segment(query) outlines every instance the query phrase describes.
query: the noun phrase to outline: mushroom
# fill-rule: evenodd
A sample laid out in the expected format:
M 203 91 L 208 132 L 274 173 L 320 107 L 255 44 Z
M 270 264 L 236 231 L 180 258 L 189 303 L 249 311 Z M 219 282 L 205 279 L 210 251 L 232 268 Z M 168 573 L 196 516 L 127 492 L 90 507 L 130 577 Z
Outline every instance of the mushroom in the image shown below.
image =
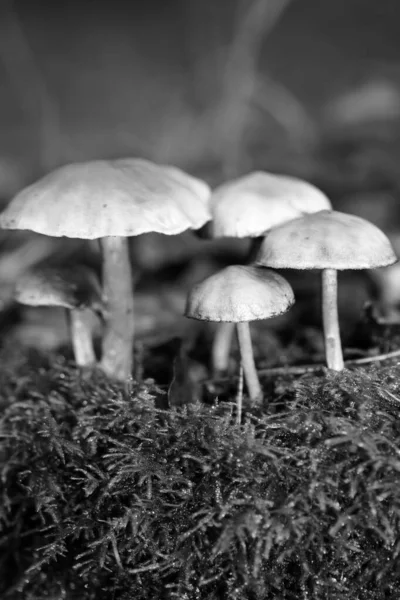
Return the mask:
M 17 194 L 0 216 L 0 227 L 8 229 L 27 229 L 50 236 L 88 239 L 93 240 L 99 238 L 103 256 L 103 289 L 108 308 L 108 314 L 103 337 L 101 367 L 108 375 L 123 381 L 132 374 L 134 327 L 133 318 L 133 285 L 127 237 L 152 231 L 172 235 L 190 228 L 198 229 L 210 219 L 208 203 L 210 190 L 207 184 L 186 174 L 177 168 L 157 165 L 143 159 L 120 159 L 107 161 L 101 160 L 84 163 L 70 164 L 57 169 Z
M 348 269 L 360 270 L 387 266 L 396 262 L 397 258 L 389 240 L 379 228 L 362 218 L 337 211 L 322 211 L 283 224 L 267 232 L 259 249 L 255 262 L 257 266 L 277 268 L 308 269 L 322 269 L 322 313 L 326 360 L 329 369 L 341 371 L 344 367 L 337 308 L 337 271 Z
M 307 214 L 331 208 L 331 203 L 323 192 L 311 184 L 295 177 L 278 175 L 260 171 L 256 171 L 232 181 L 226 183 L 216 188 L 211 195 L 210 204 L 212 219 L 209 225 L 212 237 L 216 238 L 227 237 L 243 238 L 248 237 L 254 238 L 247 262 L 252 262 L 263 235 L 268 230 L 281 224 Z M 226 371 L 228 367 L 229 355 L 234 328 L 231 323 L 226 323 L 219 326 L 216 332 L 213 344 L 212 355 L 213 368 L 216 373 Z
M 331 203 L 323 192 L 311 184 L 295 177 L 279 175 L 260 171 L 256 171 L 238 179 L 226 183 L 216 188 L 213 192 L 210 199 L 210 207 L 212 215 L 212 237 L 256 237 L 263 236 L 266 231 L 281 224 L 307 214 L 331 209 Z
M 377 269 L 369 275 L 372 286 L 372 294 L 375 298 L 375 302 L 383 318 L 387 321 L 393 323 L 399 322 L 400 318 L 400 262 L 383 269 Z
M 89 313 L 92 311 L 98 314 L 103 319 L 105 315 L 105 308 L 102 297 L 100 283 L 94 272 L 88 267 L 80 265 L 69 268 L 37 268 L 27 272 L 17 281 L 14 297 L 16 301 L 22 304 L 36 307 L 43 306 L 63 307 L 67 309 L 67 317 L 76 365 L 81 367 L 90 366 L 96 364 L 96 358 L 93 346 L 91 318 Z
M 282 276 L 271 270 L 252 266 L 239 266 L 233 265 L 225 268 L 196 285 L 189 292 L 186 305 L 185 316 L 194 319 L 217 322 L 231 322 L 236 324 L 239 345 L 244 375 L 250 398 L 254 402 L 260 401 L 262 392 L 255 365 L 251 341 L 249 323 L 251 321 L 270 318 L 286 312 L 294 303 L 294 295 L 291 286 Z

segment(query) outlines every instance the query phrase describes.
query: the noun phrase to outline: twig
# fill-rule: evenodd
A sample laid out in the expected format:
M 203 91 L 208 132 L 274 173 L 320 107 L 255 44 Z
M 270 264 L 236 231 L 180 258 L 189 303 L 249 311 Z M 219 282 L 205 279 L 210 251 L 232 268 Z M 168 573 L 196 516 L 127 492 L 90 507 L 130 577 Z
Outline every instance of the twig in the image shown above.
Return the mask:
M 373 362 L 378 361 L 386 360 L 398 357 L 400 357 L 400 349 L 390 352 L 377 355 L 371 357 L 367 357 L 358 359 L 354 359 L 347 361 L 345 361 L 345 365 L 360 364 L 364 364 Z
M 294 366 L 285 366 L 261 369 L 257 373 L 262 376 L 271 376 L 285 374 L 300 375 L 313 372 L 323 371 L 327 370 L 327 366 L 321 363 L 313 364 Z M 344 363 L 346 367 L 368 364 L 375 362 L 388 360 L 399 357 L 400 359 L 400 349 L 391 352 L 363 358 L 348 360 Z M 237 376 L 235 376 L 213 379 L 203 380 L 203 384 L 212 383 L 222 383 L 226 381 L 230 381 L 237 378 Z
M 317 364 L 313 364 L 296 366 L 278 367 L 258 370 L 260 375 L 289 374 L 304 374 L 308 372 L 312 372 L 323 371 L 327 369 L 326 365 L 321 363 Z M 354 366 L 392 359 L 393 358 L 400 357 L 400 349 L 391 352 L 373 356 L 348 360 L 344 362 L 345 368 L 348 367 Z

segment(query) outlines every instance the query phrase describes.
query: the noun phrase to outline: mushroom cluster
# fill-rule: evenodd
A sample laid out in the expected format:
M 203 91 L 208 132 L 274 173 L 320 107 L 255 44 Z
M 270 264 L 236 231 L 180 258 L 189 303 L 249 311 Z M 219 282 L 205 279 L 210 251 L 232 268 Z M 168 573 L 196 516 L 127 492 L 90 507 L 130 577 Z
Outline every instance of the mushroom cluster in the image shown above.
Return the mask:
M 365 219 L 333 210 L 330 202 L 324 193 L 309 183 L 295 178 L 258 171 L 219 186 L 212 192 L 206 183 L 174 167 L 159 165 L 140 159 L 120 159 L 67 165 L 57 169 L 20 192 L 0 215 L 0 228 L 28 230 L 49 236 L 98 240 L 102 256 L 102 282 L 87 267 L 33 269 L 18 281 L 15 298 L 18 302 L 35 306 L 46 305 L 64 307 L 68 312 L 71 339 L 77 365 L 86 367 L 97 363 L 86 313 L 93 311 L 100 315 L 103 325 L 100 367 L 108 375 L 123 382 L 131 376 L 133 363 L 134 321 L 133 277 L 128 244 L 128 237 L 150 232 L 174 235 L 189 229 L 197 230 L 209 222 L 210 238 L 231 237 L 250 238 L 252 242 L 246 265 L 231 265 L 192 287 L 187 299 L 185 315 L 191 318 L 219 323 L 222 327 L 213 347 L 213 368 L 218 371 L 227 369 L 232 333 L 236 328 L 244 376 L 251 401 L 256 404 L 263 398 L 253 354 L 249 323 L 256 320 L 269 319 L 287 311 L 296 301 L 290 284 L 273 269 L 316 269 L 321 271 L 322 287 L 322 320 L 327 367 L 336 371 L 344 369 L 337 305 L 337 272 L 346 269 L 370 269 L 392 265 L 398 260 L 389 241 L 383 232 Z
M 238 238 L 251 238 L 252 240 L 247 262 L 251 263 L 266 232 L 275 227 L 304 215 L 310 214 L 323 210 L 328 210 L 332 208 L 329 200 L 323 192 L 309 183 L 294 177 L 273 174 L 265 172 L 257 171 L 222 185 L 213 190 L 210 200 L 210 207 L 212 218 L 210 225 L 211 236 L 215 238 L 227 237 Z M 231 323 L 226 323 L 217 330 L 214 340 L 212 351 L 212 362 L 213 370 L 216 375 L 226 372 L 228 368 L 233 329 Z
M 210 200 L 212 217 L 211 226 L 212 236 L 247 237 L 254 238 L 248 258 L 249 266 L 231 267 L 195 287 L 189 296 L 186 316 L 224 323 L 214 341 L 213 356 L 213 370 L 227 369 L 232 327 L 236 321 L 243 368 L 250 399 L 257 402 L 262 394 L 252 353 L 247 349 L 251 346 L 248 322 L 257 318 L 268 318 L 288 309 L 294 302 L 289 284 L 280 276 L 280 284 L 285 291 L 285 301 L 279 310 L 277 305 L 274 312 L 255 311 L 258 316 L 252 317 L 254 305 L 259 309 L 259 295 L 264 288 L 265 303 L 271 302 L 271 289 L 267 294 L 268 283 L 278 275 L 270 269 L 316 269 L 321 271 L 322 289 L 322 322 L 327 368 L 337 371 L 343 370 L 344 364 L 341 344 L 337 303 L 337 271 L 347 269 L 372 269 L 391 265 L 398 261 L 390 241 L 380 229 L 365 219 L 333 210 L 328 198 L 314 186 L 294 178 L 257 172 L 221 186 L 214 191 Z M 245 272 L 247 279 L 258 280 L 257 289 L 244 279 Z M 268 272 L 257 272 L 258 267 L 268 267 Z M 243 292 L 245 284 L 251 295 Z M 237 308 L 238 314 L 232 309 Z
M 102 343 L 101 367 L 107 375 L 123 381 L 131 376 L 133 363 L 134 317 L 133 281 L 129 256 L 128 237 L 152 231 L 169 235 L 173 235 L 191 228 L 198 229 L 210 219 L 208 201 L 211 191 L 206 183 L 189 175 L 174 167 L 158 165 L 142 159 L 121 159 L 107 161 L 101 160 L 84 163 L 70 164 L 57 169 L 19 193 L 0 215 L 0 228 L 29 230 L 49 236 L 99 240 L 103 258 L 103 296 L 107 306 L 107 315 Z

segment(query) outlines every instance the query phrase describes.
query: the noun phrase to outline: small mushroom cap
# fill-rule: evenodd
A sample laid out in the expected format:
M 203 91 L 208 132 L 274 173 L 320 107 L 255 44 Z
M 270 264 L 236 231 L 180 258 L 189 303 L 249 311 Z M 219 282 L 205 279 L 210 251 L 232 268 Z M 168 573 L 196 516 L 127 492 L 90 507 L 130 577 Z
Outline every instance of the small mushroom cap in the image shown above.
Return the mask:
M 206 183 L 189 175 L 174 167 L 157 165 L 143 159 L 121 159 L 107 161 L 101 160 L 84 163 L 70 164 L 57 169 L 23 190 L 13 199 L 0 216 L 0 227 L 8 229 L 27 229 L 43 234 L 56 237 L 64 236 L 73 238 L 92 239 L 108 236 L 132 236 L 151 231 L 172 235 L 190 228 L 198 229 L 210 219 L 208 202 L 211 191 Z
M 234 266 L 227 267 L 193 287 L 188 296 L 186 305 L 185 316 L 200 320 L 219 322 L 243 322 L 270 318 L 286 312 L 294 303 L 294 293 L 289 283 L 277 273 L 269 269 L 247 266 Z
M 212 216 L 213 237 L 256 237 L 264 234 L 267 230 L 308 213 L 331 209 L 331 203 L 322 191 L 307 182 L 294 177 L 277 175 L 264 172 L 255 172 L 222 185 L 214 190 L 211 196 L 210 205 Z
M 100 284 L 95 273 L 89 267 L 78 265 L 72 268 L 37 268 L 24 274 L 17 282 L 14 297 L 19 303 L 34 306 L 58 306 L 70 309 L 83 308 L 91 308 L 95 311 L 103 312 L 104 306 Z
M 387 266 L 396 262 L 397 258 L 388 238 L 379 228 L 362 218 L 352 215 L 336 211 L 323 211 L 288 222 L 267 232 L 258 252 L 255 263 L 260 266 L 268 266 L 274 268 L 313 269 L 324 269 L 329 268 L 338 270 L 353 269 L 368 269 Z

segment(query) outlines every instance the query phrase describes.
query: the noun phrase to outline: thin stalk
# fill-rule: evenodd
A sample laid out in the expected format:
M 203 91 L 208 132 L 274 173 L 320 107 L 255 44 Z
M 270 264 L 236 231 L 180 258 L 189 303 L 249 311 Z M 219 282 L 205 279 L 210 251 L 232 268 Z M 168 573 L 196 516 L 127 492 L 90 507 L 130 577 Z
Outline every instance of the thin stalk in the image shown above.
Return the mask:
M 341 342 L 338 316 L 337 297 L 337 270 L 333 269 L 322 269 L 322 307 L 323 327 L 326 359 L 328 368 L 337 371 L 342 371 L 344 368 L 344 363 Z
M 236 323 L 239 346 L 243 368 L 244 376 L 250 398 L 255 403 L 260 401 L 262 397 L 262 389 L 259 380 L 255 364 L 251 339 L 249 323 L 247 322 Z
M 67 309 L 68 321 L 72 345 L 76 364 L 81 367 L 93 366 L 96 362 L 96 357 L 93 344 L 93 333 L 91 323 L 91 313 L 90 309 Z
M 132 375 L 133 361 L 134 326 L 133 309 L 133 284 L 127 237 L 110 236 L 101 239 L 103 254 L 103 290 L 108 311 L 102 343 L 102 351 L 101 368 L 109 376 L 119 380 L 124 381 Z
M 241 423 L 242 414 L 243 400 L 243 363 L 241 360 L 240 365 L 239 378 L 237 392 L 236 396 L 237 412 L 237 424 Z

